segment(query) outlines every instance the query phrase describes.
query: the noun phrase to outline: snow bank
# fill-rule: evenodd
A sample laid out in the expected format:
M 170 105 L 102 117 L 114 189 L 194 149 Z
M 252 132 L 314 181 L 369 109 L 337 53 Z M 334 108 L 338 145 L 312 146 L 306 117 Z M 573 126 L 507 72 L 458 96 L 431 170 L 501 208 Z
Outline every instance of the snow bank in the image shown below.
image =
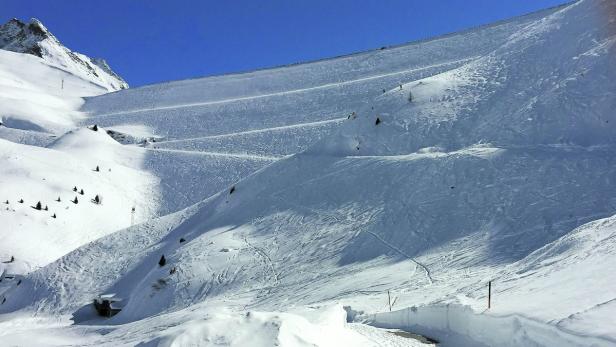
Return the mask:
M 616 341 L 605 340 L 597 337 L 578 335 L 545 323 L 529 319 L 519 315 L 495 316 L 488 313 L 476 313 L 468 307 L 457 305 L 431 306 L 413 307 L 393 312 L 379 313 L 365 316 L 360 318 L 372 325 L 385 328 L 398 328 L 435 338 L 444 346 L 496 346 L 511 347 L 524 346 L 549 347 L 553 346 L 568 347 L 585 347 L 616 346 Z
M 168 330 L 156 339 L 158 346 L 167 346 L 171 347 L 191 345 L 208 346 L 224 346 L 237 347 L 244 346 L 265 347 L 276 346 L 285 347 L 318 346 L 322 347 L 351 346 L 366 346 L 370 345 L 366 339 L 346 327 L 344 312 L 340 306 L 329 310 L 312 321 L 302 316 L 288 313 L 248 312 L 241 314 L 229 312 L 221 312 L 206 314 L 203 319 L 189 321 Z

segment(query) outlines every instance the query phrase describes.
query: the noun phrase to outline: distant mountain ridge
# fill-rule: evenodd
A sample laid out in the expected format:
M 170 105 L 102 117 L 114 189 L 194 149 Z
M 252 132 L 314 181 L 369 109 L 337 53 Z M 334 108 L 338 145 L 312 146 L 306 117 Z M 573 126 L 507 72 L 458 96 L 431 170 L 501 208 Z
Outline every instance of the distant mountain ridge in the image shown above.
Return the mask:
M 49 64 L 74 74 L 112 91 L 129 88 L 128 84 L 117 74 L 111 69 L 104 59 L 98 58 L 91 58 L 82 54 L 72 51 L 66 47 L 38 20 L 33 18 L 27 24 L 15 18 L 0 26 L 0 49 L 33 55 L 41 58 Z

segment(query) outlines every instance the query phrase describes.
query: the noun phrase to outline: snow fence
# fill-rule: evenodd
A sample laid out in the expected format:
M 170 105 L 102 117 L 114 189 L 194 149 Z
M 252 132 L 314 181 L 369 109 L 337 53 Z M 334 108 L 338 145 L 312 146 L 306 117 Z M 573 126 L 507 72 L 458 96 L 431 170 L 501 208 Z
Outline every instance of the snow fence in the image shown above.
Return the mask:
M 360 317 L 368 324 L 382 328 L 396 328 L 420 334 L 438 340 L 442 346 L 503 346 L 548 347 L 557 346 L 561 347 L 578 346 L 591 347 L 616 346 L 616 342 L 593 336 L 587 336 L 562 330 L 555 326 L 540 322 L 517 315 L 496 316 L 483 313 L 477 313 L 467 306 L 450 304 L 421 307 L 412 307 L 397 311 L 371 314 Z

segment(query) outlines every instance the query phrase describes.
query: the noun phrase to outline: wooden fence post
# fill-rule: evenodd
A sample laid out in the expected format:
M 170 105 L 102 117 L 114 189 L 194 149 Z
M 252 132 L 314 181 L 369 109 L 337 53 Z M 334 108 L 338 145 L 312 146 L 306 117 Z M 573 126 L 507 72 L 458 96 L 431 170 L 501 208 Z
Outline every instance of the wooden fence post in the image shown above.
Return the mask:
M 491 282 L 493 281 L 489 281 L 488 286 L 488 309 L 492 308 L 491 307 Z

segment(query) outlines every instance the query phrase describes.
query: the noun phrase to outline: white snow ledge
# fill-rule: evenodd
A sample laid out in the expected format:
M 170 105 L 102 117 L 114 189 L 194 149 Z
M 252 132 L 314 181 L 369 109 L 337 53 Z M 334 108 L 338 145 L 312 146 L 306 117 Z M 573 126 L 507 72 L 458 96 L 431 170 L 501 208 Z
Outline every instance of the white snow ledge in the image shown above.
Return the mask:
M 438 340 L 440 346 L 472 347 L 479 346 L 507 346 L 544 347 L 557 346 L 561 347 L 578 346 L 590 347 L 609 346 L 616 346 L 616 342 L 600 338 L 581 335 L 563 330 L 558 327 L 517 315 L 496 316 L 474 312 L 469 306 L 451 304 L 444 305 L 406 308 L 398 311 L 373 314 L 362 316 L 366 323 L 381 328 L 396 328 L 423 335 Z

